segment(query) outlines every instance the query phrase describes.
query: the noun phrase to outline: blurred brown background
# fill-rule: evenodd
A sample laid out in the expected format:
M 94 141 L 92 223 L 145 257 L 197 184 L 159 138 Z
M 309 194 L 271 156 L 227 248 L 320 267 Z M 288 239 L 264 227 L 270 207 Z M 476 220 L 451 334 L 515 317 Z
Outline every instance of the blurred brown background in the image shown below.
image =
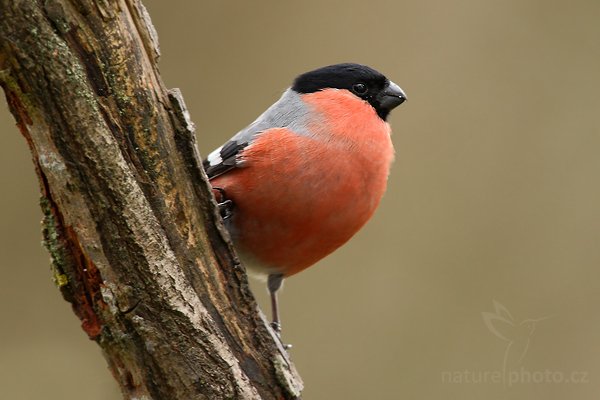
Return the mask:
M 600 387 L 600 245 L 600 155 L 600 1 L 515 0 L 407 1 L 197 2 L 145 0 L 159 34 L 162 51 L 161 70 L 167 86 L 181 88 L 197 127 L 200 150 L 205 155 L 248 123 L 273 102 L 297 74 L 322 65 L 347 61 L 363 62 L 379 69 L 404 88 L 410 99 L 391 116 L 397 154 L 387 195 L 373 221 L 343 249 L 286 283 L 282 298 L 285 340 L 295 345 L 291 353 L 306 383 L 305 399 L 577 399 L 596 398 Z M 0 200 L 0 397 L 7 399 L 116 399 L 120 396 L 96 345 L 87 340 L 76 319 L 51 282 L 48 256 L 41 246 L 37 183 L 26 146 L 3 102 L 0 106 L 0 183 L 3 191 Z M 264 286 L 256 286 L 264 301 Z

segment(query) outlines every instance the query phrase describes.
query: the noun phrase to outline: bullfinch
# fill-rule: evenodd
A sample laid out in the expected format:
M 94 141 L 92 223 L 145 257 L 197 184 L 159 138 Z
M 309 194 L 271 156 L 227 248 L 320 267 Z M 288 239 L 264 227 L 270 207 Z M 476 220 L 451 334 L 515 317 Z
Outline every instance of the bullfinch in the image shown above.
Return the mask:
M 245 266 L 268 276 L 267 286 L 271 297 L 273 328 L 279 333 L 281 328 L 276 294 L 284 279 L 309 267 L 348 241 L 372 216 L 385 191 L 391 163 L 394 157 L 390 127 L 386 120 L 390 111 L 405 101 L 406 97 L 401 88 L 377 71 L 365 65 L 344 63 L 324 67 L 299 75 L 278 100 L 253 122 L 211 153 L 203 163 L 218 202 L 226 226 Z

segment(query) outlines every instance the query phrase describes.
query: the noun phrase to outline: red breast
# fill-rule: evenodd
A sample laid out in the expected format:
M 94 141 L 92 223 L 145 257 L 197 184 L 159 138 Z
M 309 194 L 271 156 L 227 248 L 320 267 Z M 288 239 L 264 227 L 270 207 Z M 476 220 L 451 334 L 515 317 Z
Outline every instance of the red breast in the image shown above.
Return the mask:
M 212 179 L 213 186 L 222 188 L 235 205 L 230 232 L 241 254 L 245 254 L 271 272 L 275 271 L 290 276 L 310 266 L 348 241 L 371 218 L 385 191 L 389 168 L 394 156 L 389 127 L 369 104 L 345 90 L 327 89 L 302 95 L 303 101 L 310 106 L 314 123 L 306 128 L 310 134 L 298 134 L 284 128 L 270 129 L 260 134 L 241 154 L 243 167 Z

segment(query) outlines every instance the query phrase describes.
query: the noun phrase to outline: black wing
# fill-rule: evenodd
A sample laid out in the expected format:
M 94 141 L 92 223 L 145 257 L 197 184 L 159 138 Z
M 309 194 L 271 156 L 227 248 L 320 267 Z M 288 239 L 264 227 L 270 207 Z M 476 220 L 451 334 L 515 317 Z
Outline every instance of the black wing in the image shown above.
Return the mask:
M 203 161 L 203 166 L 207 174 L 209 179 L 211 179 L 223 174 L 235 168 L 240 166 L 238 158 L 239 153 L 246 147 L 248 146 L 248 142 L 238 142 L 235 140 L 231 140 L 213 152 L 210 157 Z M 215 154 L 215 159 L 211 160 L 213 153 L 218 154 L 218 158 Z

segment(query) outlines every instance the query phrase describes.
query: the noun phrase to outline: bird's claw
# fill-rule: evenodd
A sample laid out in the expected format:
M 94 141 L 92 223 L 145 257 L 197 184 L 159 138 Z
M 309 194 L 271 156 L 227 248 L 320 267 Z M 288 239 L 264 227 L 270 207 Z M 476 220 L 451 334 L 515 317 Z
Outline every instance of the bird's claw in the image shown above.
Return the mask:
M 225 201 L 218 203 L 219 212 L 224 221 L 225 220 L 231 218 L 232 214 L 233 214 L 232 209 L 233 211 L 233 202 L 230 200 L 225 200 Z
M 281 333 L 281 324 L 279 322 L 273 321 L 270 325 L 277 334 L 279 337 Z
M 233 214 L 233 209 L 234 205 L 231 200 L 227 199 L 226 194 L 224 189 L 219 187 L 213 187 L 213 189 L 219 192 L 220 198 L 218 203 L 218 207 L 220 215 L 224 220 L 231 218 Z
M 282 342 L 281 337 L 281 324 L 276 321 L 272 321 L 270 325 L 271 327 L 275 332 L 282 346 L 286 351 L 292 348 L 294 346 L 291 344 L 286 344 Z

